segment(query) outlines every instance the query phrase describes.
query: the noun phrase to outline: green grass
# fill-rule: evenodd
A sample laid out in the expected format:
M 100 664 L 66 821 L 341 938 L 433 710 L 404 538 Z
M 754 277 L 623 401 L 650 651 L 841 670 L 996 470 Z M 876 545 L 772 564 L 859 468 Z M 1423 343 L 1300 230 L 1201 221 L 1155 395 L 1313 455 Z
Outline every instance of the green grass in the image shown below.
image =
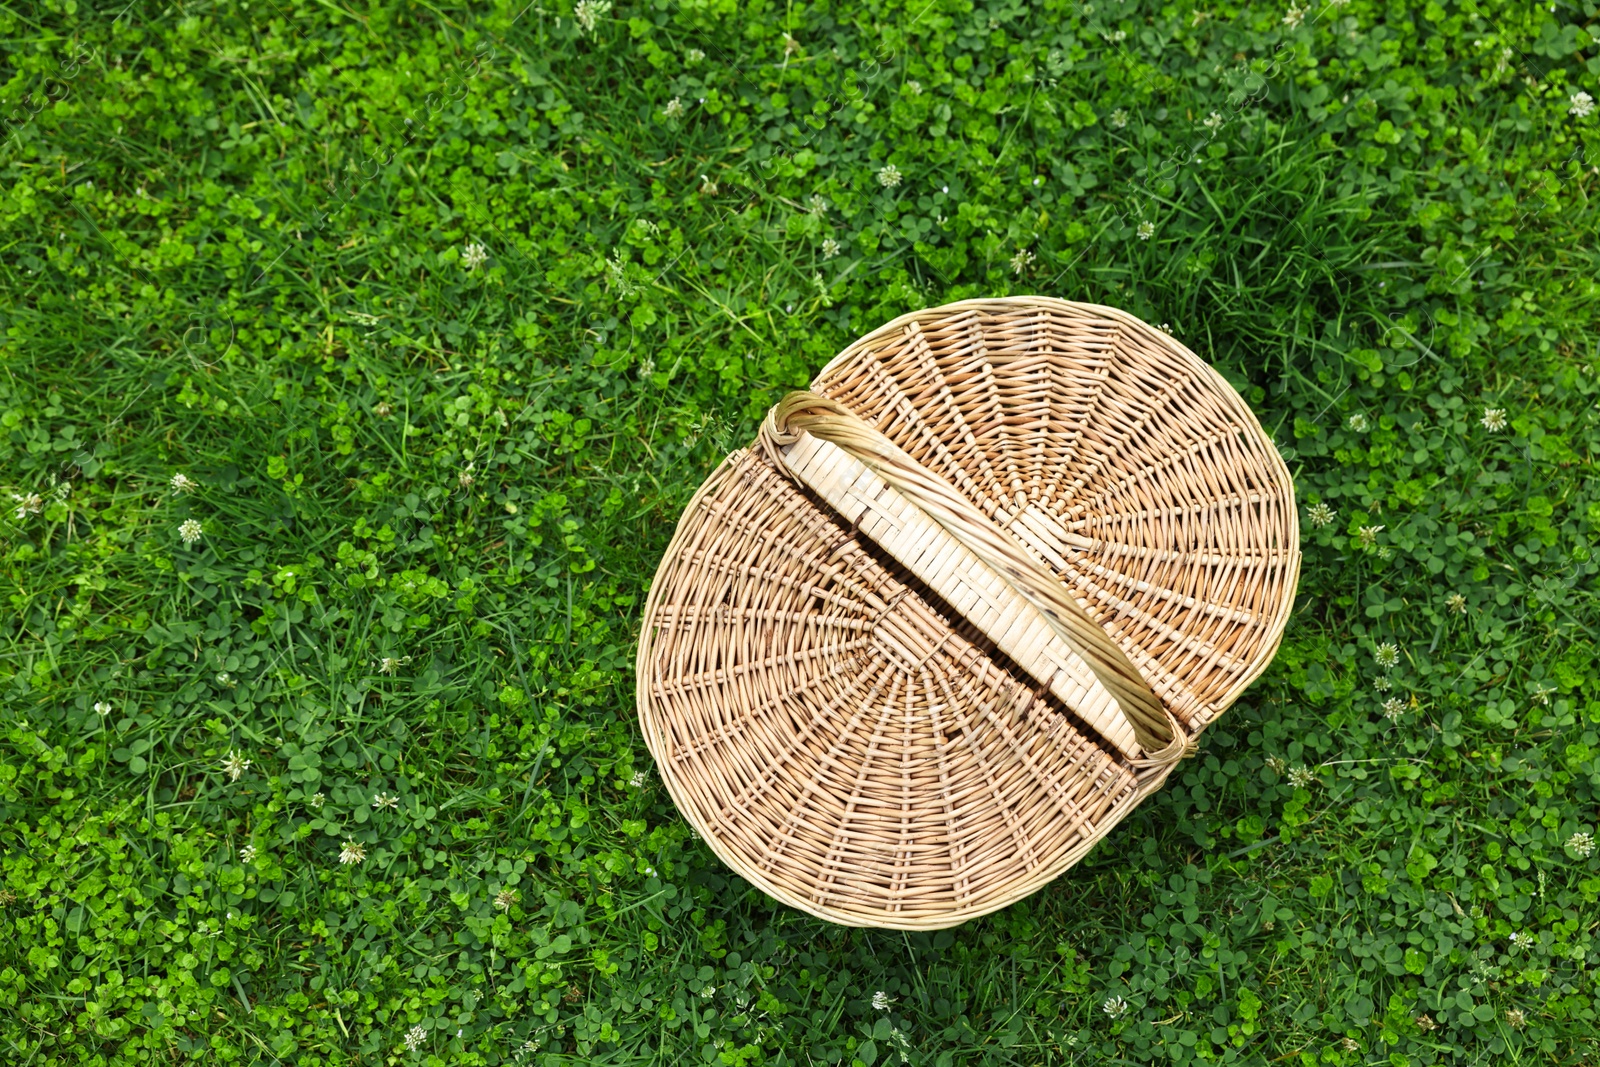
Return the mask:
M 1596 594 L 1600 118 L 1572 98 L 1600 94 L 1595 3 L 1314 3 L 1295 26 L 1278 5 L 1084 4 L 626 2 L 581 25 L 568 4 L 113 3 L 43 0 L 0 8 L 0 489 L 16 496 L 0 520 L 6 610 L 0 629 L 0 1061 L 20 1066 L 213 1062 L 321 1064 L 1098 1064 L 1102 1063 L 1561 1064 L 1595 1062 L 1600 856 L 1582 847 L 1600 820 Z M 1067 876 L 1007 911 L 931 936 L 842 929 L 777 906 L 722 868 L 667 802 L 633 720 L 632 659 L 642 595 L 684 502 L 725 452 L 751 439 L 764 409 L 854 337 L 907 310 L 972 296 L 1030 292 L 1114 304 L 1171 330 L 1237 384 L 1289 459 L 1303 507 L 1305 573 L 1279 659 L 1145 805 Z

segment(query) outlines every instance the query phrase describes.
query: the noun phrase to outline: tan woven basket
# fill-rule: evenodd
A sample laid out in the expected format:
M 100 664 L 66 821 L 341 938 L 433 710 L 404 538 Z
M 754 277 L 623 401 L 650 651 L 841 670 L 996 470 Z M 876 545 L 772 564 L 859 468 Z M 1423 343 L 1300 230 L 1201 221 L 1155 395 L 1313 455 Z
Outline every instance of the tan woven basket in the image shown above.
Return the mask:
M 1006 906 L 1057 877 L 1158 787 L 1200 734 L 1263 670 L 1279 645 L 1299 573 L 1297 516 L 1290 473 L 1250 410 L 1220 375 L 1173 338 L 1114 308 L 1036 297 L 965 301 L 902 316 L 851 345 L 820 372 L 811 392 L 791 394 L 768 415 L 755 446 L 732 453 L 696 493 L 680 522 L 647 599 L 638 657 L 638 707 L 644 735 L 674 802 L 724 863 L 778 900 L 836 923 L 902 929 L 941 929 Z

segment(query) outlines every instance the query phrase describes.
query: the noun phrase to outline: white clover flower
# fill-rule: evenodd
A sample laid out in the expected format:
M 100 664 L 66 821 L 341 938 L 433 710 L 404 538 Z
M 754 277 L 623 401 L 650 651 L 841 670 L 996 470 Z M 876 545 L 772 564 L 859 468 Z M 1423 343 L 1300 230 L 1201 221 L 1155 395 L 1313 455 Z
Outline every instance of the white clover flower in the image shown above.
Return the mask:
M 1353 1038 L 1345 1037 L 1340 1042 L 1341 1047 L 1344 1051 L 1351 1052 L 1358 1051 L 1360 1046 Z
M 393 408 L 387 401 L 380 401 L 374 408 L 374 413 L 381 418 L 385 418 L 392 414 Z
M 1125 30 L 1119 29 L 1107 34 L 1103 35 L 1105 40 L 1110 43 L 1116 44 L 1120 43 L 1126 39 L 1127 35 Z
M 648 355 L 641 358 L 639 365 L 639 372 L 641 379 L 647 380 L 655 373 L 656 365 L 652 357 Z M 514 503 L 507 502 L 506 507 L 508 514 L 516 514 L 518 509 Z
M 888 1011 L 894 1002 L 894 999 L 885 991 L 880 990 L 875 992 L 871 999 L 871 1005 L 874 1010 L 883 1011 Z
M 1396 645 L 1389 642 L 1378 644 L 1374 651 L 1374 659 L 1379 666 L 1384 669 L 1390 669 L 1397 665 L 1399 657 L 1399 651 Z
M 1593 836 L 1587 832 L 1576 832 L 1569 837 L 1566 843 L 1566 848 L 1570 849 L 1580 858 L 1586 858 L 1593 853 L 1595 846 Z
M 630 786 L 636 789 L 644 787 L 648 779 L 645 771 L 639 770 L 634 773 L 630 779 Z
M 240 754 L 230 750 L 222 763 L 222 770 L 229 775 L 229 781 L 237 781 L 246 769 L 251 766 L 252 761 L 244 758 Z
M 16 519 L 20 521 L 30 514 L 37 514 L 42 511 L 43 500 L 39 493 L 30 493 L 23 495 L 11 494 L 11 499 L 18 504 L 14 514 Z
M 703 999 L 708 999 L 714 996 L 716 992 L 716 987 L 713 985 L 707 985 L 701 990 L 700 995 Z
M 252 844 L 248 844 L 241 848 L 239 854 L 241 862 L 248 864 L 254 861 L 258 854 L 256 846 Z
M 222 686 L 231 687 L 236 684 L 233 679 L 230 673 L 226 671 L 221 671 L 214 677 L 217 684 Z
M 1159 324 L 1158 329 L 1170 336 L 1174 335 L 1173 331 L 1169 323 L 1164 322 Z
M 1385 701 L 1383 705 L 1383 713 L 1385 718 L 1392 722 L 1397 721 L 1405 709 L 1406 703 L 1396 696 Z
M 1520 1029 L 1525 1025 L 1526 1021 L 1524 1012 L 1519 1009 L 1513 1008 L 1505 1012 L 1506 1021 L 1515 1029 Z
M 420 1025 L 414 1025 L 405 1033 L 404 1042 L 408 1051 L 415 1051 L 420 1048 L 426 1039 L 426 1030 Z
M 457 480 L 459 488 L 469 488 L 475 483 L 475 477 L 472 469 L 475 464 L 469 463 L 466 467 L 458 473 Z
M 1291 28 L 1295 28 L 1301 25 L 1307 11 L 1297 7 L 1291 6 L 1287 11 L 1282 20 L 1282 24 Z
M 889 1040 L 896 1046 L 902 1064 L 908 1064 L 910 1060 L 911 1045 L 906 1035 L 897 1027 L 892 1027 Z
M 376 666 L 379 672 L 383 674 L 393 674 L 399 666 L 410 664 L 412 656 L 398 657 L 386 656 L 377 661 Z
M 381 792 L 374 796 L 371 805 L 374 810 L 394 809 L 398 808 L 399 798 Z
M 93 710 L 98 714 L 102 716 L 106 716 L 113 710 L 113 706 L 107 702 L 100 701 L 93 704 Z
M 922 94 L 922 87 L 919 81 L 913 80 L 908 80 L 905 87 L 911 95 L 916 96 Z
M 179 528 L 179 534 L 185 545 L 191 546 L 201 539 L 203 532 L 203 527 L 199 520 L 191 518 L 182 523 Z
M 1207 129 L 1214 131 L 1222 126 L 1225 121 L 1218 111 L 1212 111 L 1204 121 L 1203 124 Z
M 698 64 L 705 59 L 705 53 L 701 50 L 697 48 L 690 48 L 684 54 L 684 61 L 687 66 L 693 66 Z
M 505 888 L 500 891 L 494 899 L 494 907 L 498 910 L 507 911 L 517 899 L 517 894 L 515 890 L 509 888 Z
M 461 262 L 465 270 L 472 272 L 488 260 L 488 251 L 484 245 L 475 241 L 464 246 L 461 258 Z
M 1358 527 L 1358 540 L 1363 548 L 1370 548 L 1376 545 L 1378 533 L 1387 528 L 1382 524 Z
M 612 7 L 611 0 L 579 0 L 574 10 L 574 16 L 585 32 L 592 33 L 599 18 L 609 12 Z
M 1498 431 L 1504 429 L 1507 424 L 1505 409 L 1485 407 L 1480 422 L 1483 427 L 1491 431 Z
M 1461 614 L 1465 614 L 1467 610 L 1467 605 L 1464 595 L 1455 593 L 1446 598 L 1446 606 L 1452 613 Z
M 1103 1012 L 1113 1019 L 1120 1018 L 1128 1012 L 1129 1006 L 1125 1000 L 1118 995 L 1113 995 L 1106 998 L 1102 1005 Z
M 1295 788 L 1307 788 L 1316 780 L 1313 772 L 1304 766 L 1300 766 L 1291 770 L 1288 775 L 1288 783 Z
M 309 805 L 314 809 L 320 809 L 324 806 L 326 799 L 325 794 L 318 792 L 309 797 Z
M 1110 115 L 1108 121 L 1113 128 L 1120 129 L 1127 127 L 1129 119 L 1128 113 L 1125 109 L 1117 108 Z
M 169 484 L 174 492 L 185 493 L 193 492 L 199 485 L 190 479 L 184 474 L 180 472 L 173 475 Z
M 343 844 L 339 857 L 339 862 L 344 865 L 358 864 L 364 861 L 366 857 L 366 851 L 363 845 L 350 839 Z
M 1353 413 L 1347 421 L 1347 425 L 1350 430 L 1359 433 L 1366 432 L 1369 427 L 1368 421 L 1363 413 Z
M 1392 686 L 1390 679 L 1385 676 L 1380 676 L 1374 680 L 1373 686 L 1375 690 L 1379 692 L 1387 692 Z
M 879 184 L 885 188 L 892 188 L 898 186 L 902 180 L 902 174 L 894 164 L 890 163 L 886 165 L 878 171 L 876 177 Z
M 827 237 L 822 243 L 822 251 L 824 260 L 830 259 L 839 254 L 841 250 L 841 246 L 839 242 L 832 237 Z
M 662 111 L 663 116 L 668 119 L 676 119 L 681 117 L 684 113 L 684 108 L 680 97 L 675 96 L 666 104 Z
M 1595 103 L 1590 94 L 1585 91 L 1580 91 L 1573 94 L 1570 98 L 1570 104 L 1569 113 L 1580 119 L 1588 116 L 1594 109 Z
M 1319 502 L 1308 509 L 1308 518 L 1312 525 L 1319 528 L 1329 525 L 1335 520 L 1336 512 L 1325 503 Z
M 719 191 L 718 183 L 710 179 L 708 176 L 702 175 L 702 184 L 699 190 L 700 194 L 706 196 L 716 196 Z
M 1155 226 L 1153 222 L 1146 220 L 1141 222 L 1137 228 L 1137 237 L 1141 240 L 1147 240 L 1152 237 L 1155 231 Z
M 1036 258 L 1032 252 L 1026 249 L 1021 249 L 1010 259 L 1010 265 L 1014 273 L 1020 275 L 1026 271 Z
M 820 195 L 812 195 L 809 199 L 807 207 L 807 211 L 811 216 L 820 218 L 826 214 L 829 206 L 826 200 Z
M 1281 757 L 1275 756 L 1270 756 L 1265 759 L 1265 764 L 1273 773 L 1281 775 L 1284 773 L 1286 766 L 1285 762 Z

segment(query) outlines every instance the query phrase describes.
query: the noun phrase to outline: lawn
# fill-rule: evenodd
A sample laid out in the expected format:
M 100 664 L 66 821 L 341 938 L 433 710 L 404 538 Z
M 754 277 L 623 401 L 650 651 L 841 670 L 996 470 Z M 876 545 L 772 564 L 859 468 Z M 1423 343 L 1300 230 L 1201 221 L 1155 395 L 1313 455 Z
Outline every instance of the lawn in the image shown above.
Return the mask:
M 1594 2 L 1041 3 L 544 0 L 540 3 L 8 0 L 0 10 L 0 586 L 0 1060 L 9 1065 L 280 1064 L 1016 1064 L 1570 1064 L 1598 1062 L 1600 695 L 1595 659 L 1600 369 L 1600 10 Z M 1059 881 L 1009 909 L 934 935 L 837 928 L 771 902 L 721 865 L 668 802 L 635 721 L 632 665 L 643 595 L 684 503 L 726 453 L 750 441 L 766 408 L 854 338 L 907 309 L 1022 292 L 1111 304 L 1167 328 L 1237 385 L 1296 477 L 1306 562 L 1279 657 L 1156 795 Z

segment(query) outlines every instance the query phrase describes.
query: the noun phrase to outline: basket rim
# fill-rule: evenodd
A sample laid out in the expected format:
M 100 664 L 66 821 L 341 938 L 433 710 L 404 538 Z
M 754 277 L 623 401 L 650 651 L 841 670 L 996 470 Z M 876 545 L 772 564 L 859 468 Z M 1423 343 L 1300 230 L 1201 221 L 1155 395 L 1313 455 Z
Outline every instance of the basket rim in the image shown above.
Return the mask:
M 689 531 L 684 519 L 705 496 L 720 489 L 740 459 L 752 450 L 749 446 L 731 451 L 704 479 L 683 509 L 667 547 L 655 571 L 642 608 L 636 658 L 635 702 L 641 729 L 660 778 L 678 812 L 725 865 L 768 896 L 813 917 L 847 927 L 910 930 L 942 930 L 999 911 L 1036 892 L 1070 869 L 1165 783 L 1177 764 L 1172 763 L 1140 775 L 1131 796 L 1110 806 L 1090 836 L 1048 865 L 1043 865 L 1013 883 L 1003 895 L 935 915 L 909 918 L 886 912 L 874 915 L 846 911 L 810 900 L 777 885 L 698 820 L 675 775 L 660 772 L 667 763 L 651 724 L 652 701 L 646 665 L 654 640 L 652 622 L 661 594 L 679 563 L 679 547 Z M 1131 328 L 1142 340 L 1162 346 L 1209 382 L 1228 409 L 1269 447 L 1271 473 L 1286 491 L 1285 594 L 1268 622 L 1269 641 L 1262 643 L 1257 660 L 1207 718 L 1194 724 L 1190 738 L 1196 738 L 1264 672 L 1276 656 L 1293 609 L 1301 565 L 1299 518 L 1292 476 L 1275 443 L 1237 389 L 1210 364 L 1174 338 L 1119 308 L 1046 296 L 1011 296 L 962 300 L 902 314 L 854 340 L 830 360 L 812 379 L 812 388 L 861 350 L 912 323 L 946 318 L 957 312 L 1032 307 L 1087 313 Z

